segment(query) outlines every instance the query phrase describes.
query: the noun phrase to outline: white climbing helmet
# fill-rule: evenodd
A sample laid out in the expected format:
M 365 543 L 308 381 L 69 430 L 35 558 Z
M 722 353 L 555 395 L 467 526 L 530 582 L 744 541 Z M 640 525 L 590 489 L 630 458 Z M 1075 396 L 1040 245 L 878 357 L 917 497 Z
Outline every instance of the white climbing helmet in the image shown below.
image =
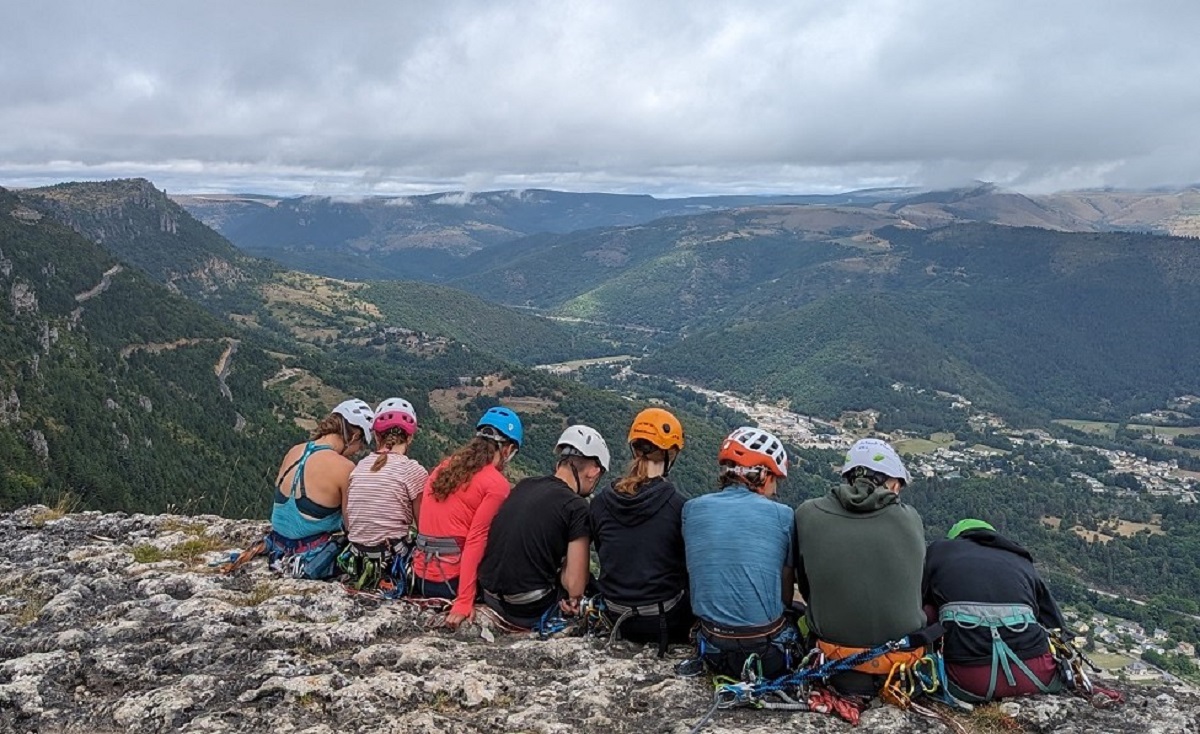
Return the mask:
M 782 442 L 774 434 L 756 427 L 745 426 L 734 430 L 723 442 L 718 453 L 718 462 L 724 462 L 745 469 L 752 469 L 756 467 L 763 467 L 776 476 L 782 478 L 787 478 L 788 458 Z
M 610 461 L 610 453 L 605 441 L 599 432 L 587 425 L 572 425 L 565 430 L 556 443 L 555 452 L 560 458 L 566 456 L 580 456 L 597 460 L 604 471 L 608 472 Z
M 875 438 L 864 438 L 856 442 L 847 453 L 845 462 L 839 473 L 843 476 L 857 467 L 861 467 L 881 473 L 887 476 L 900 479 L 906 484 L 911 483 L 911 478 L 901 459 L 894 449 L 885 441 Z
M 368 404 L 361 400 L 352 398 L 337 405 L 331 412 L 341 416 L 350 424 L 361 429 L 363 433 L 365 442 L 369 445 L 373 442 L 372 427 L 375 415 Z
M 386 412 L 397 411 L 406 413 L 413 417 L 415 422 L 417 417 L 414 406 L 408 401 L 397 397 L 392 397 L 384 400 L 375 408 L 375 414 L 379 415 Z

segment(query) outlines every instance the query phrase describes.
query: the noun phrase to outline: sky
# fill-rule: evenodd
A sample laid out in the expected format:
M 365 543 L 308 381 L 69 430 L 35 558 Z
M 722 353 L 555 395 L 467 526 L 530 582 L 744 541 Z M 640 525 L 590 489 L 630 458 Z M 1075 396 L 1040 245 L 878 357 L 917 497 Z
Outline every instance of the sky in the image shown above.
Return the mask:
M 1193 0 L 686 0 L 538 0 L 305 2 L 301 0 L 211 0 L 207 2 L 56 0 L 0 0 L 0 186 L 17 187 L 72 181 L 144 176 L 170 193 L 239 192 L 278 194 L 380 195 L 537 188 L 676 196 L 731 193 L 821 193 L 888 186 L 950 187 L 981 179 L 1029 194 L 1092 187 L 1138 188 L 1200 184 L 1200 3 Z

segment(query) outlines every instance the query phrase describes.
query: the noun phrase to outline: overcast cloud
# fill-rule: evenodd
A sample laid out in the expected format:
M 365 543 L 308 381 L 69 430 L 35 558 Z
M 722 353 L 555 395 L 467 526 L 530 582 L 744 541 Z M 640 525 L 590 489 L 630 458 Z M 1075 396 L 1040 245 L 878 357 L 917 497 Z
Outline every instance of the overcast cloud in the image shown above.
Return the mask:
M 286 1 L 128 2 L 0 0 L 0 186 L 20 186 L 81 179 L 144 176 L 170 191 L 254 191 L 276 193 L 396 193 L 526 187 L 681 194 L 737 192 L 816 192 L 888 185 L 947 186 L 981 178 L 1029 192 L 1098 186 L 1138 187 L 1200 183 L 1200 3 L 1193 0 L 929 0 L 651 1 L 309 2 Z

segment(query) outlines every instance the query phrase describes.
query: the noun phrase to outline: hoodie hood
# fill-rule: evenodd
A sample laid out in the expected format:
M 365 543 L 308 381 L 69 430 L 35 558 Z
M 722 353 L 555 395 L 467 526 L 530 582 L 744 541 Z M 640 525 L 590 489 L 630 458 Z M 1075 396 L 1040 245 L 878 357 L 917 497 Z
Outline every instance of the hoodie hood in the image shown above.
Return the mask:
M 1022 557 L 1032 562 L 1033 560 L 1031 553 L 1015 542 L 995 532 L 984 529 L 976 529 L 961 533 L 958 539 L 970 541 L 983 546 L 992 547 L 1010 552 Z
M 636 526 L 645 522 L 655 515 L 673 496 L 675 489 L 669 480 L 658 476 L 640 488 L 637 493 L 631 496 L 620 493 L 612 486 L 606 491 L 597 496 L 594 501 L 603 504 L 617 522 L 626 527 Z
M 876 511 L 898 502 L 898 495 L 883 487 L 878 487 L 868 480 L 861 477 L 852 484 L 841 483 L 831 490 L 831 494 L 844 509 L 853 513 L 866 513 Z

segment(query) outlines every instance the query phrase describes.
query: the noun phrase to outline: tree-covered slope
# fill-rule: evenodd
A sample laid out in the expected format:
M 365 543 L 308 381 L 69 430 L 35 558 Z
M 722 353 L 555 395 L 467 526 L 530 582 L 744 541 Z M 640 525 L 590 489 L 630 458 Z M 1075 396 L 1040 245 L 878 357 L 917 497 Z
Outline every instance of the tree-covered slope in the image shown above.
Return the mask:
M 75 229 L 122 261 L 141 269 L 150 277 L 193 298 L 214 313 L 293 339 L 324 345 L 341 340 L 382 339 L 382 330 L 389 327 L 450 337 L 509 360 L 531 364 L 609 353 L 611 348 L 594 337 L 528 313 L 483 302 L 459 290 L 418 283 L 375 282 L 370 285 L 288 271 L 275 264 L 246 255 L 143 178 L 92 183 L 68 183 L 20 192 L 23 203 Z
M 826 413 L 911 402 L 891 387 L 894 382 L 973 395 L 993 408 L 1049 414 L 1119 416 L 1200 389 L 1200 374 L 1192 367 L 1200 357 L 1200 290 L 1200 242 L 1135 234 L 1074 234 L 974 225 L 936 230 L 882 230 L 890 248 L 852 261 L 860 273 L 847 272 L 844 284 L 825 278 L 830 293 L 794 308 L 783 298 L 743 291 L 762 316 L 735 319 L 690 336 L 647 359 L 644 368 L 712 384 L 790 397 L 798 408 Z M 844 261 L 817 267 L 846 269 Z
M 260 385 L 277 367 L 263 351 L 245 346 L 238 351 L 225 382 L 234 399 L 224 397 L 216 365 L 237 340 L 236 331 L 195 304 L 157 284 L 137 270 L 117 263 L 109 253 L 0 190 L 0 284 L 7 296 L 0 325 L 0 389 L 6 405 L 0 424 L 0 504 L 7 506 L 47 499 L 69 492 L 89 507 L 160 509 L 170 506 L 237 511 L 267 471 L 267 457 L 288 434 L 276 404 Z

